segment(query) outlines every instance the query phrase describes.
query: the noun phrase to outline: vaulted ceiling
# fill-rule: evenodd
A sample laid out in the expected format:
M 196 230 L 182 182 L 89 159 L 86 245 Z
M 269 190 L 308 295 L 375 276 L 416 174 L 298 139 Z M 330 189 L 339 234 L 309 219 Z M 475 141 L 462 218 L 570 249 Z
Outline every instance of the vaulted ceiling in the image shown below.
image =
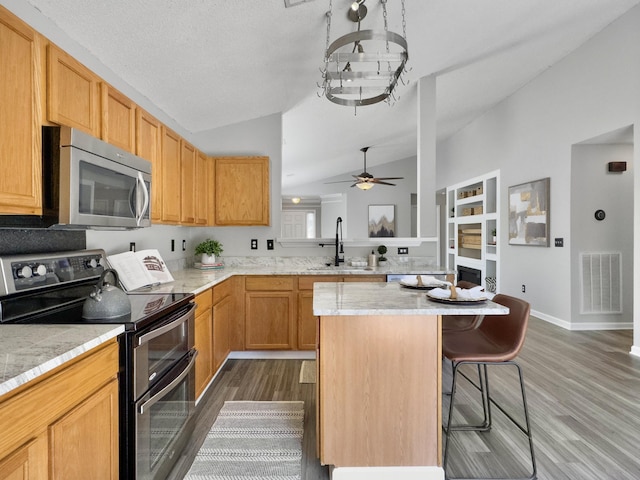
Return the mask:
M 437 138 L 446 138 L 533 79 L 635 5 L 639 0 L 405 0 L 407 41 L 409 45 L 408 84 L 399 86 L 397 102 L 391 106 L 383 103 L 356 109 L 336 105 L 318 96 L 326 37 L 326 12 L 333 3 L 332 31 L 339 35 L 353 28 L 345 14 L 352 0 L 290 0 L 297 5 L 285 9 L 285 0 L 108 0 L 25 0 L 56 24 L 140 94 L 152 102 L 186 130 L 195 133 L 280 112 L 283 116 L 283 188 L 361 168 L 361 147 L 371 145 L 367 164 L 373 165 L 416 155 L 416 81 L 423 76 L 437 75 Z M 390 31 L 401 32 L 401 0 L 387 0 Z M 382 27 L 379 0 L 368 0 L 367 28 Z M 0 0 L 10 6 L 11 0 Z

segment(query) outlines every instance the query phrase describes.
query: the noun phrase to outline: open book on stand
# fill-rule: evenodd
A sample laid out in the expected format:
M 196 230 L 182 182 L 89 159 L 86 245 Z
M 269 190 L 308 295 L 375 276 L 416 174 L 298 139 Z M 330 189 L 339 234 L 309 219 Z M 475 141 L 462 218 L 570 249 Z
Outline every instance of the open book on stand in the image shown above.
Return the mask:
M 107 260 L 111 267 L 116 270 L 123 288 L 127 291 L 131 291 L 144 287 L 148 287 L 174 281 L 174 279 L 163 260 L 158 251 L 154 249 L 147 249 L 135 252 L 130 251 L 118 254 L 107 256 Z

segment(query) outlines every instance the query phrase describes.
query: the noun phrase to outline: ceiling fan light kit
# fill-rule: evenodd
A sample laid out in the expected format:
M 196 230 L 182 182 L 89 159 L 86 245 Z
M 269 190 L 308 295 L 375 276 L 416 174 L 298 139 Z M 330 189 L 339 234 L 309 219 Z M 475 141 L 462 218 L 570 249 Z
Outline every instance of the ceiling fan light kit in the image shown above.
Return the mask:
M 364 167 L 364 171 L 358 175 L 352 175 L 356 180 L 350 180 L 330 182 L 326 182 L 326 184 L 354 182 L 350 187 L 357 187 L 362 190 L 369 190 L 376 184 L 392 186 L 395 186 L 395 184 L 387 182 L 387 180 L 399 180 L 405 177 L 383 177 L 377 178 L 366 171 L 366 153 L 370 147 L 364 147 L 359 150 L 363 153 Z
M 327 99 L 339 105 L 356 107 L 375 104 L 384 101 L 389 103 L 398 82 L 402 79 L 408 57 L 404 0 L 401 0 L 402 10 L 402 35 L 389 31 L 386 5 L 388 0 L 381 0 L 384 24 L 384 31 L 361 30 L 361 23 L 368 11 L 364 0 L 354 1 L 347 12 L 348 19 L 357 24 L 357 31 L 341 36 L 331 43 L 330 38 L 332 11 L 332 0 L 330 0 L 327 15 L 327 30 L 326 47 L 322 77 L 323 81 L 321 87 Z

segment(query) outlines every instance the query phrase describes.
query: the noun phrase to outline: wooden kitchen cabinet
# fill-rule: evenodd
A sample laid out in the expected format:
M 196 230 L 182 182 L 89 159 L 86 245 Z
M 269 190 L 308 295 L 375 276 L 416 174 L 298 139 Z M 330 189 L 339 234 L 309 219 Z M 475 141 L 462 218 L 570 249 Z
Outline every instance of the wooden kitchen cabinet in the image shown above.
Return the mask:
M 0 5 L 0 65 L 2 65 L 2 80 L 0 84 L 0 192 L 0 214 L 42 214 L 41 185 L 41 117 L 41 44 L 44 40 L 33 30 Z
M 196 199 L 195 184 L 196 151 L 195 147 L 181 138 L 180 145 L 181 188 L 181 204 L 180 223 L 184 225 L 195 225 L 195 203 Z
M 269 157 L 260 157 L 215 157 L 215 225 L 222 226 L 270 226 L 270 191 L 269 168 Z
M 119 352 L 117 341 L 113 339 L 17 389 L 0 398 L 0 479 L 29 479 L 76 480 L 89 478 L 117 480 L 119 472 L 119 437 L 118 390 Z
M 204 226 L 209 224 L 209 213 L 213 205 L 210 205 L 210 200 L 209 189 L 214 187 L 208 182 L 209 178 L 209 158 L 203 152 L 196 150 L 195 167 L 195 224 L 199 226 Z
M 101 90 L 101 108 L 102 118 L 101 127 L 101 136 L 102 140 L 122 149 L 132 153 L 136 153 L 136 104 L 127 97 L 106 83 L 102 81 Z
M 245 349 L 283 349 L 288 350 L 295 349 L 295 326 L 295 303 L 294 276 L 246 276 L 245 281 Z
M 214 373 L 213 352 L 214 352 L 213 337 L 212 289 L 209 289 L 196 296 L 195 335 L 195 340 L 194 345 L 198 353 L 196 359 L 195 368 L 196 398 L 200 397 L 213 377 Z
M 118 460 L 118 424 L 112 420 L 118 418 L 118 382 L 114 379 L 97 392 L 88 398 L 49 428 L 51 459 L 51 480 L 86 479 L 107 480 L 117 478 L 119 469 Z
M 58 124 L 78 128 L 96 137 L 100 137 L 99 100 L 99 88 L 100 78 L 71 56 L 53 44 L 49 44 L 47 51 L 47 117 L 49 121 Z
M 162 189 L 162 212 L 161 219 L 162 223 L 175 224 L 180 223 L 181 217 L 181 139 L 179 135 L 162 125 L 162 171 L 160 188 Z
M 230 332 L 231 318 L 233 314 L 233 300 L 232 291 L 233 281 L 229 279 L 213 287 L 213 364 L 214 372 L 218 371 L 230 353 Z
M 162 143 L 162 130 L 160 122 L 141 108 L 136 108 L 136 155 L 151 162 L 152 168 L 151 207 L 151 219 L 153 224 L 161 221 L 162 213 L 162 157 L 161 153 Z
M 319 282 L 341 282 L 343 277 L 339 276 L 320 275 L 318 276 L 298 276 L 298 294 L 297 345 L 299 350 L 315 350 L 317 345 L 317 318 L 313 313 L 313 284 Z

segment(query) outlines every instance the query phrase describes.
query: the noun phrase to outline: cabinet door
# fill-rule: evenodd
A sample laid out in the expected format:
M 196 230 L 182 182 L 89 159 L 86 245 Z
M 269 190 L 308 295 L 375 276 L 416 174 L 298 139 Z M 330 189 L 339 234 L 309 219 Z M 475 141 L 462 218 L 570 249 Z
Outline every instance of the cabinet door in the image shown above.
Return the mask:
M 48 120 L 57 124 L 78 128 L 96 137 L 100 136 L 99 120 L 98 111 L 99 107 L 98 88 L 99 78 L 83 65 L 65 52 L 51 43 L 48 47 L 47 62 L 47 75 L 48 83 L 47 94 Z
M 85 480 L 90 478 L 97 480 L 118 480 L 118 382 L 114 379 L 88 398 L 49 428 L 49 439 L 51 455 L 50 468 L 52 480 Z
M 232 307 L 232 298 L 227 296 L 213 306 L 213 369 L 215 373 L 218 370 L 229 354 L 230 350 L 229 332 Z
M 151 210 L 151 217 L 152 223 L 161 221 L 162 211 L 162 159 L 161 152 L 162 138 L 161 123 L 156 119 L 141 108 L 136 108 L 136 155 L 151 162 L 152 166 Z
M 215 224 L 222 226 L 242 226 L 259 225 L 266 226 L 270 225 L 269 157 L 221 157 L 215 159 Z
M 207 156 L 203 153 L 197 150 L 196 154 L 195 165 L 195 225 L 207 225 L 209 216 L 209 185 L 208 181 L 209 169 L 209 162 Z
M 0 88 L 0 213 L 21 214 L 42 214 L 41 189 L 41 128 L 40 93 L 39 84 L 41 72 L 40 63 L 40 49 L 41 37 L 0 5 L 0 65 L 2 65 L 2 78 Z
M 213 319 L 211 306 L 195 317 L 195 340 L 194 345 L 198 353 L 195 366 L 196 398 L 199 398 L 204 391 L 214 374 L 213 361 L 214 344 Z
M 295 336 L 293 327 L 294 303 L 294 292 L 280 292 L 274 291 L 266 292 L 246 291 L 245 296 L 245 348 L 250 349 L 293 349 Z
M 298 349 L 303 350 L 314 350 L 316 347 L 316 327 L 317 317 L 313 315 L 313 291 L 303 291 L 298 293 L 298 326 L 297 330 L 298 336 L 297 340 L 298 344 Z
M 195 174 L 196 152 L 195 147 L 181 139 L 180 146 L 181 170 L 181 224 L 186 225 L 191 225 L 195 224 Z
M 162 129 L 162 176 L 161 180 L 162 196 L 162 215 L 161 219 L 163 223 L 176 224 L 180 222 L 181 214 L 181 191 L 180 138 L 176 133 L 163 126 Z
M 101 103 L 102 107 L 102 133 L 101 138 L 105 141 L 111 144 L 129 152 L 134 153 L 136 149 L 135 136 L 136 106 L 134 102 L 107 84 L 103 82 L 102 87 Z
M 4 458 L 0 459 L 0 480 L 37 480 L 47 478 L 48 461 L 47 458 L 47 438 L 45 432 L 42 435 L 8 455 Z

